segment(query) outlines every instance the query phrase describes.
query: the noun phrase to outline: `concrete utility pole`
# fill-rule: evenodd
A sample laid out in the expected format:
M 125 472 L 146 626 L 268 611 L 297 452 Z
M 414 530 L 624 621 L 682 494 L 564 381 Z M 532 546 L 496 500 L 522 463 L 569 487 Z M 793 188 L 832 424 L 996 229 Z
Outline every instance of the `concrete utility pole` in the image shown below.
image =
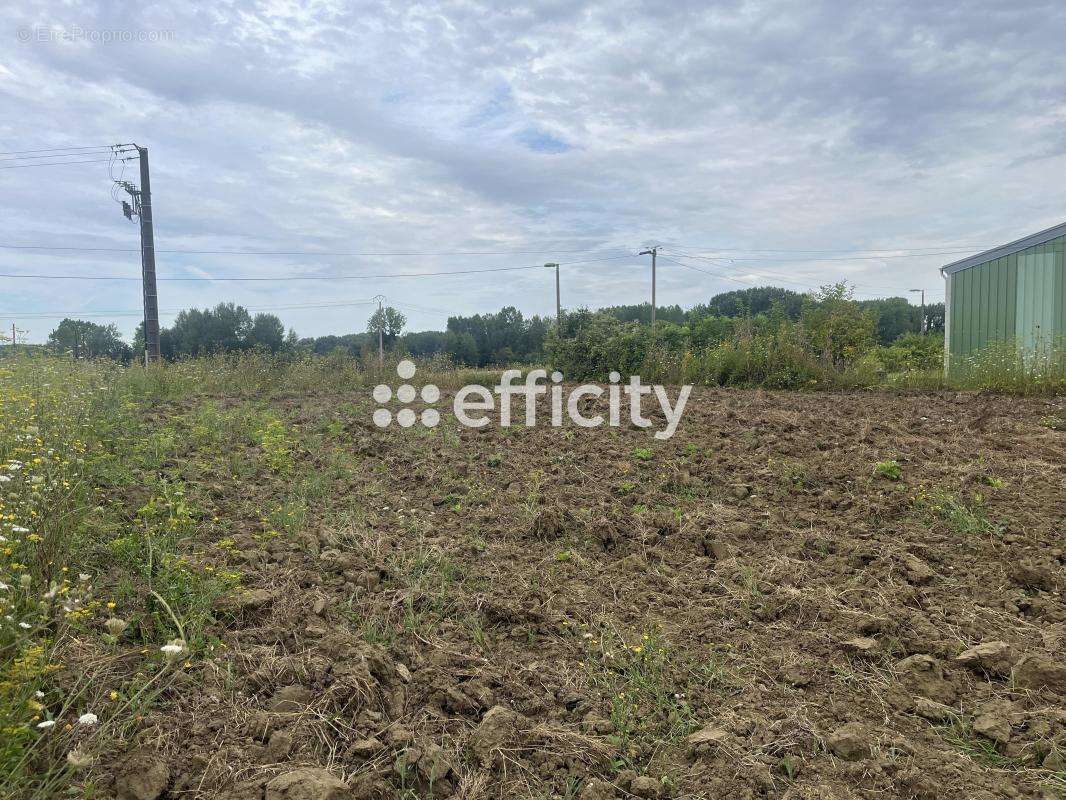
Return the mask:
M 656 246 L 648 250 L 642 251 L 637 255 L 643 255 L 650 254 L 652 257 L 651 267 L 652 265 L 651 300 L 651 328 L 654 333 L 656 321 L 656 269 L 657 251 L 660 247 Z
M 546 263 L 544 268 L 554 268 L 555 272 L 556 296 L 556 331 L 561 334 L 561 296 L 560 273 L 560 265 L 557 263 Z
M 378 295 L 374 299 L 378 300 L 379 307 L 378 312 L 379 321 L 378 325 L 379 341 L 379 364 L 383 366 L 384 360 L 383 333 L 384 323 L 385 322 L 382 303 L 383 305 L 384 296 Z
M 921 293 L 921 306 L 920 329 L 920 333 L 924 335 L 926 332 L 925 298 L 925 293 L 924 289 L 910 289 L 909 291 L 913 293 Z
M 124 181 L 118 183 L 131 197 L 133 204 L 122 202 L 124 215 L 130 220 L 135 213 L 139 218 L 141 242 L 142 268 L 142 281 L 144 312 L 145 342 L 145 363 L 161 360 L 159 315 L 154 242 L 154 232 L 148 154 L 147 148 L 132 144 L 138 153 L 140 172 L 140 188 Z

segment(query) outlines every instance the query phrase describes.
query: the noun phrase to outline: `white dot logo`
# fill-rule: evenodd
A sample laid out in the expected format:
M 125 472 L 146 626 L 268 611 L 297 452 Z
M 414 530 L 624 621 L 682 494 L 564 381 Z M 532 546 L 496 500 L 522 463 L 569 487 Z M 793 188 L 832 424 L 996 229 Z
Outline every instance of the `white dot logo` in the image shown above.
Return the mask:
M 395 398 L 405 406 L 413 402 L 420 394 L 423 401 L 430 404 L 436 403 L 440 398 L 439 388 L 432 384 L 425 385 L 420 392 L 410 383 L 404 383 L 395 390 Z M 432 408 L 424 409 L 419 416 L 412 408 L 403 407 L 395 415 L 395 420 L 402 428 L 410 428 L 418 419 L 426 427 L 435 427 L 440 421 L 439 411 Z M 394 394 L 392 388 L 381 383 L 373 389 L 372 396 L 376 403 L 383 406 L 392 399 Z M 376 426 L 383 428 L 388 427 L 394 419 L 390 409 L 378 407 L 373 414 L 373 421 Z M 406 359 L 398 363 L 396 370 L 398 376 L 405 382 L 413 378 L 416 372 L 416 365 L 411 361 Z

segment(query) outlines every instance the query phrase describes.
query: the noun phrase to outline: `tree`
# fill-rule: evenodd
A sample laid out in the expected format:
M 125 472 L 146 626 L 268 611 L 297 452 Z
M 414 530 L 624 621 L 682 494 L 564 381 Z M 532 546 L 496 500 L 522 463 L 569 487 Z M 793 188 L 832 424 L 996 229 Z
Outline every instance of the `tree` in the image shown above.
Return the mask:
M 420 332 L 409 332 L 403 336 L 403 347 L 409 355 L 418 358 L 430 357 L 445 350 L 446 346 L 446 335 L 438 331 L 424 331 Z
M 475 366 L 498 365 L 513 363 L 517 361 L 527 362 L 539 359 L 542 355 L 548 324 L 544 318 L 536 316 L 526 320 L 517 308 L 505 307 L 497 313 L 479 314 L 467 317 L 453 316 L 448 319 L 447 332 L 459 336 L 470 336 L 475 344 L 477 362 L 465 362 Z M 465 343 L 461 348 L 467 353 L 470 349 Z M 457 346 L 453 337 L 449 346 Z
M 117 326 L 111 324 L 106 326 L 88 321 L 65 318 L 49 335 L 48 344 L 53 349 L 62 353 L 69 353 L 75 358 L 107 358 L 120 361 L 128 361 L 131 355 L 131 347 L 121 339 Z
M 175 338 L 171 329 L 167 328 L 160 328 L 160 349 L 161 357 L 165 360 L 174 360 L 177 356 Z M 133 358 L 139 362 L 143 362 L 145 351 L 144 322 L 140 322 L 136 330 L 133 339 L 132 350 Z
M 407 321 L 406 316 L 392 306 L 386 306 L 375 311 L 368 322 L 367 332 L 376 336 L 381 330 L 385 345 L 392 345 L 402 333 Z
M 770 311 L 775 302 L 782 308 L 790 319 L 798 319 L 803 307 L 804 295 L 791 290 L 770 286 L 731 291 L 714 296 L 708 303 L 695 306 L 689 313 L 689 319 L 710 315 L 730 317 L 756 316 Z
M 246 309 L 231 303 L 220 303 L 213 309 L 189 309 L 179 313 L 171 330 L 174 337 L 177 355 L 190 355 L 195 356 L 213 353 L 246 349 L 252 325 L 252 318 Z
M 460 333 L 449 330 L 445 335 L 444 343 L 445 351 L 456 365 L 475 366 L 479 365 L 479 354 L 477 344 L 473 336 L 469 333 Z
M 828 363 L 839 368 L 845 367 L 867 352 L 875 344 L 876 312 L 863 308 L 852 299 L 853 291 L 842 282 L 824 287 L 806 301 L 802 321 L 813 349 Z
M 247 338 L 247 346 L 254 348 L 262 348 L 274 353 L 281 351 L 285 345 L 285 328 L 281 321 L 276 315 L 261 313 L 254 316 Z

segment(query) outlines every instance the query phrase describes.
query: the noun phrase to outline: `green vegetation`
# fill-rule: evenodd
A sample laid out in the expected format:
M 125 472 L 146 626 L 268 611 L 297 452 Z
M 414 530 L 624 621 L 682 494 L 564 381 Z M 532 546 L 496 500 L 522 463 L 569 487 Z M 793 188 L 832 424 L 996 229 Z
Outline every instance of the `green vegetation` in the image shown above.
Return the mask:
M 1005 527 L 990 519 L 984 507 L 982 494 L 976 493 L 968 504 L 961 496 L 936 487 L 932 491 L 921 490 L 915 498 L 916 505 L 927 512 L 931 518 L 944 522 L 956 533 L 970 535 L 1001 535 Z
M 169 423 L 150 435 L 142 421 L 150 381 L 109 363 L 79 364 L 51 359 L 15 359 L 0 366 L 0 634 L 0 796 L 52 798 L 79 767 L 91 762 L 108 742 L 121 736 L 156 695 L 171 685 L 186 659 L 215 646 L 204 633 L 214 618 L 216 600 L 237 588 L 241 576 L 205 556 L 190 555 L 181 545 L 196 528 L 213 526 L 212 516 L 189 499 L 183 485 L 166 474 L 181 438 Z
M 712 306 L 692 309 L 681 322 L 658 320 L 655 331 L 620 310 L 570 312 L 564 317 L 560 333 L 550 332 L 545 347 L 551 366 L 574 380 L 605 380 L 611 371 L 640 375 L 645 382 L 684 383 L 792 389 L 819 388 L 984 389 L 1022 393 L 1049 393 L 1066 389 L 1066 341 L 1053 344 L 1038 360 L 1023 358 L 1014 343 L 992 346 L 955 365 L 949 380 L 943 376 L 943 331 L 923 335 L 903 328 L 894 339 L 885 339 L 899 327 L 886 324 L 883 314 L 894 305 L 855 301 L 843 283 L 799 299 L 787 297 L 762 296 L 764 311 L 743 317 L 698 316 Z
M 695 309 L 684 324 L 660 322 L 654 332 L 636 322 L 624 322 L 612 314 L 581 311 L 565 315 L 560 335 L 550 332 L 546 347 L 552 366 L 573 379 L 603 379 L 612 369 L 624 374 L 639 374 L 647 381 L 795 388 L 875 385 L 888 381 L 887 364 L 902 370 L 927 370 L 937 356 L 939 337 L 913 335 L 887 348 L 878 344 L 876 311 L 852 300 L 849 290 L 842 283 L 803 298 L 795 315 L 790 304 L 774 300 L 765 312 L 745 317 L 696 316 Z
M 894 460 L 887 460 L 878 463 L 875 467 L 875 474 L 892 481 L 899 481 L 902 476 L 902 469 L 898 462 Z

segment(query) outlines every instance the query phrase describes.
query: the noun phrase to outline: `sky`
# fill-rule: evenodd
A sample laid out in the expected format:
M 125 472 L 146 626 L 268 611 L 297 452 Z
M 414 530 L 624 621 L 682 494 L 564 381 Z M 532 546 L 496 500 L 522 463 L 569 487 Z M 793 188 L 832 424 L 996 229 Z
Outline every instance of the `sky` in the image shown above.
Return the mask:
M 517 307 L 525 314 L 554 315 L 554 274 L 536 265 L 560 262 L 564 308 L 645 302 L 650 295 L 650 258 L 637 252 L 661 244 L 657 302 L 688 307 L 728 290 L 771 283 L 804 292 L 841 279 L 854 284 L 856 297 L 899 296 L 923 287 L 931 303 L 944 297 L 938 266 L 1066 220 L 1066 16 L 1056 2 L 938 0 L 865 2 L 550 2 L 515 5 L 481 2 L 77 2 L 12 0 L 0 25 L 0 274 L 69 276 L 62 279 L 0 277 L 0 327 L 15 324 L 37 343 L 66 315 L 116 323 L 128 338 L 140 319 L 139 229 L 120 212 L 113 180 L 138 180 L 137 161 L 111 163 L 107 150 L 67 150 L 131 142 L 149 148 L 159 278 L 159 290 L 163 325 L 180 309 L 231 301 L 276 314 L 302 337 L 363 331 L 379 294 L 408 317 L 408 330 L 442 329 L 448 316 Z

